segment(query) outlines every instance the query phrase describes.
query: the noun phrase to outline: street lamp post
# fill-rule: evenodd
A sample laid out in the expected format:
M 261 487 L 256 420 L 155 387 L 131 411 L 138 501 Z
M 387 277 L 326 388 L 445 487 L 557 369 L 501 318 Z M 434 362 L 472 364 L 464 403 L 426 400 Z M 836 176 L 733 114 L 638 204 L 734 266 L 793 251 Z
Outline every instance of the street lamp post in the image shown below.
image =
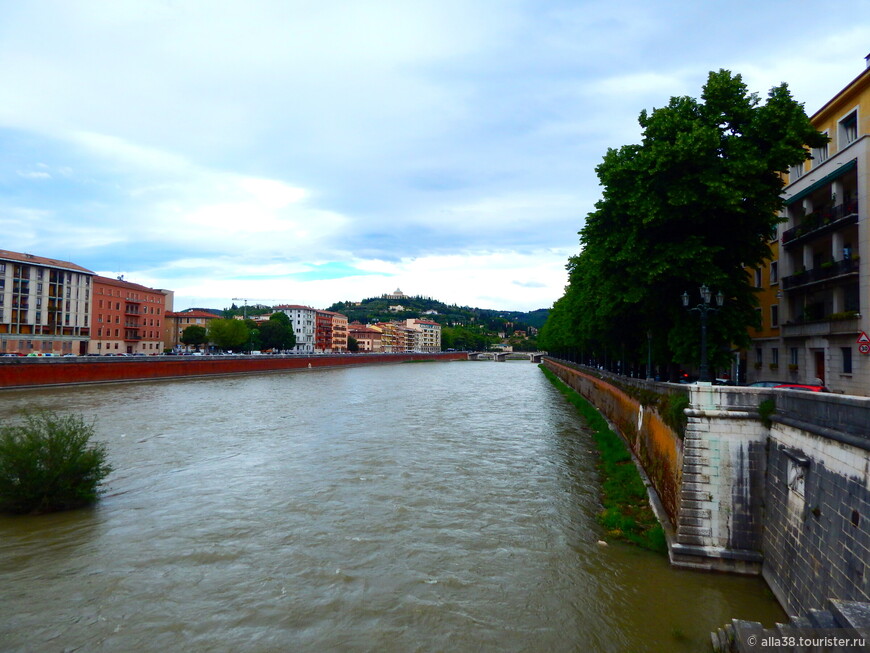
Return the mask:
M 718 306 L 711 305 L 711 291 L 706 284 L 700 287 L 700 293 L 702 300 L 698 305 L 689 309 L 690 310 L 699 312 L 701 319 L 701 349 L 700 382 L 710 382 L 708 366 L 707 337 L 707 325 L 708 313 L 716 311 L 724 304 L 724 294 L 720 291 L 716 296 L 716 302 Z M 685 308 L 689 308 L 689 303 L 690 299 L 688 293 L 684 292 L 682 296 L 682 303 Z
M 652 330 L 648 330 L 647 333 L 648 347 L 647 370 L 647 380 L 653 380 L 652 367 L 652 358 L 651 354 L 652 336 Z

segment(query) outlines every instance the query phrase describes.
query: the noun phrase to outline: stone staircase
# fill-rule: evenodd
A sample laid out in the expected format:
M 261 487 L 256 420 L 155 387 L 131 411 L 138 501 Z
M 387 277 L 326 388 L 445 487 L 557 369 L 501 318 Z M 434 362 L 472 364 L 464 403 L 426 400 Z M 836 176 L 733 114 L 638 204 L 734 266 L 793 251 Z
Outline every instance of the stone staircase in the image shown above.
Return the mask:
M 711 634 L 712 648 L 715 653 L 757 653 L 764 650 L 786 653 L 807 653 L 820 651 L 841 652 L 870 652 L 870 604 L 866 603 L 830 599 L 826 610 L 811 610 L 804 616 L 791 618 L 787 624 L 777 624 L 774 628 L 766 629 L 759 623 L 736 619 Z M 863 641 L 857 645 L 836 646 L 831 639 L 836 638 Z M 802 637 L 805 643 L 809 639 L 808 645 L 800 646 Z
M 680 517 L 677 532 L 677 541 L 681 544 L 699 546 L 709 545 L 712 535 L 710 526 L 712 498 L 710 491 L 710 455 L 709 446 L 696 430 L 687 427 L 683 444 L 684 452 L 682 476 Z
M 714 566 L 713 561 L 706 557 L 705 548 L 710 545 L 712 536 L 711 528 L 712 498 L 710 484 L 710 453 L 709 446 L 690 419 L 683 443 L 683 462 L 679 520 L 677 526 L 675 542 L 670 551 L 671 563 L 681 567 L 706 570 L 711 570 Z
M 669 550 L 670 562 L 675 566 L 692 569 L 726 571 L 745 574 L 759 574 L 763 557 L 759 552 L 749 550 L 724 548 L 714 535 L 713 526 L 717 519 L 718 501 L 716 494 L 719 490 L 717 470 L 719 451 L 712 451 L 706 438 L 707 428 L 700 419 L 690 417 L 683 442 L 683 461 L 679 516 L 674 541 Z

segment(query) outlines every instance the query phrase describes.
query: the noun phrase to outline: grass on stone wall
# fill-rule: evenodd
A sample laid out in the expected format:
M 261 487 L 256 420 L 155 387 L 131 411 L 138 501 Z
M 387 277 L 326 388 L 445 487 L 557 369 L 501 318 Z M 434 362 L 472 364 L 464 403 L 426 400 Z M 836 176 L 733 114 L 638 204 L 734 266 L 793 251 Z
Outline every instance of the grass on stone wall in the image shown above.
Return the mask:
M 97 501 L 100 484 L 112 469 L 106 461 L 106 451 L 103 445 L 89 442 L 94 433 L 93 424 L 76 415 L 60 415 L 50 411 L 26 415 L 22 423 L 0 425 L 0 511 L 20 514 L 53 512 L 85 506 Z
M 560 380 L 552 371 L 541 365 L 540 369 L 553 384 L 577 410 L 591 429 L 600 454 L 597 465 L 602 478 L 602 498 L 603 510 L 598 516 L 598 520 L 610 537 L 626 541 L 656 552 L 667 553 L 667 546 L 664 532 L 651 507 L 645 486 L 622 439 L 612 431 L 606 421 L 594 407 L 579 394 Z

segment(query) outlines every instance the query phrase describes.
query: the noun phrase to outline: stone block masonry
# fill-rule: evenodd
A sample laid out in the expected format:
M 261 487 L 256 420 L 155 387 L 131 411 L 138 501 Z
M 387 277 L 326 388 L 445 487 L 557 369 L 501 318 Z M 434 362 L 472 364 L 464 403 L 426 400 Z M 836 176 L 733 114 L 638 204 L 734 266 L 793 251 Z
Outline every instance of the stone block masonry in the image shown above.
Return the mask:
M 671 549 L 672 562 L 676 565 L 704 569 L 756 574 L 760 572 L 762 560 L 763 506 L 766 431 L 759 418 L 757 407 L 745 395 L 740 402 L 720 387 L 706 386 L 692 386 L 684 446 L 684 459 L 681 490 L 681 509 L 677 524 L 677 538 Z
M 674 434 L 667 446 L 656 445 L 643 407 L 619 388 L 638 381 L 547 360 L 546 364 L 601 411 L 618 428 L 661 493 L 676 494 L 667 510 L 677 532 L 668 542 L 671 561 L 675 565 L 699 569 L 760 573 L 789 614 L 806 614 L 829 606 L 829 601 L 870 603 L 870 434 L 870 398 L 803 392 L 791 390 L 692 385 L 684 440 Z M 660 393 L 683 391 L 687 387 L 645 382 L 644 389 Z M 766 400 L 776 405 L 772 414 L 762 415 L 759 408 Z
M 790 396 L 783 401 L 784 408 L 773 416 L 768 449 L 768 470 L 765 482 L 764 578 L 782 604 L 792 613 L 818 607 L 825 596 L 852 601 L 870 601 L 870 488 L 870 399 L 837 396 L 828 401 L 812 397 L 797 407 Z M 811 411 L 827 415 L 824 425 L 805 422 L 799 410 Z

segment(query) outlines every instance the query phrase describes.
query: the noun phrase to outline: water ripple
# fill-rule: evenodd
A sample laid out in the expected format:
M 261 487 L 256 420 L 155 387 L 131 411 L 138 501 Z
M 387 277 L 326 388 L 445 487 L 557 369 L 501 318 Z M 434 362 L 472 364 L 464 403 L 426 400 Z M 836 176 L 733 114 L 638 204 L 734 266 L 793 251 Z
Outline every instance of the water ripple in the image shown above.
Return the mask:
M 709 630 L 739 616 L 756 619 L 781 616 L 756 581 L 674 572 L 661 557 L 621 546 L 598 547 L 599 490 L 591 442 L 574 412 L 529 363 L 454 363 L 361 368 L 216 379 L 9 392 L 0 396 L 0 415 L 9 418 L 21 407 L 61 407 L 93 417 L 115 467 L 102 502 L 93 509 L 40 517 L 0 518 L 0 638 L 4 650 L 375 651 L 567 651 L 691 650 L 706 644 Z

